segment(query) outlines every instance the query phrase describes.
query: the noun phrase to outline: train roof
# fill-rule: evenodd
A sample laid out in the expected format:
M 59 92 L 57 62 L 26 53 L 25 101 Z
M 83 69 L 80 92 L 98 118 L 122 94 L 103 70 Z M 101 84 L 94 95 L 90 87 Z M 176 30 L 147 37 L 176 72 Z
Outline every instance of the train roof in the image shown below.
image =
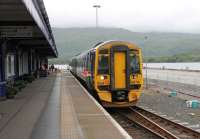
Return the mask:
M 76 54 L 73 58 L 72 56 L 72 60 L 74 57 L 80 57 L 84 55 L 89 52 L 93 51 L 97 51 L 95 50 L 102 46 L 108 43 L 115 42 L 124 42 L 134 44 L 133 42 L 122 40 L 107 40 L 109 41 L 100 42 L 94 45 L 92 48 L 81 53 Z M 138 49 L 140 49 L 139 46 Z
M 96 44 L 94 48 L 95 49 L 99 48 L 100 47 L 105 44 L 113 42 L 122 42 L 126 43 L 135 44 L 137 46 L 134 42 L 123 40 L 109 40 L 107 41 L 101 42 Z M 139 47 L 138 48 L 139 50 Z

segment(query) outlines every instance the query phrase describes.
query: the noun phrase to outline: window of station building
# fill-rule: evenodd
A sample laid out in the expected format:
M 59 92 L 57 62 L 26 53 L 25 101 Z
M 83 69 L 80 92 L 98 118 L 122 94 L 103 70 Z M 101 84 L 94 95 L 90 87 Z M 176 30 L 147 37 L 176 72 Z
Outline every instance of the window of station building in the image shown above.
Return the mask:
M 6 59 L 7 65 L 7 77 L 14 76 L 15 72 L 14 74 L 14 55 L 13 54 L 9 54 L 8 56 L 7 54 L 7 61 Z
M 98 60 L 98 74 L 108 74 L 109 72 L 109 62 L 108 55 L 99 55 Z
M 136 54 L 132 53 L 130 55 L 130 68 L 131 72 L 130 70 L 131 74 L 139 73 L 140 71 L 140 69 L 139 58 Z
M 11 74 L 12 73 L 11 60 L 11 56 L 9 54 L 8 59 L 8 73 Z

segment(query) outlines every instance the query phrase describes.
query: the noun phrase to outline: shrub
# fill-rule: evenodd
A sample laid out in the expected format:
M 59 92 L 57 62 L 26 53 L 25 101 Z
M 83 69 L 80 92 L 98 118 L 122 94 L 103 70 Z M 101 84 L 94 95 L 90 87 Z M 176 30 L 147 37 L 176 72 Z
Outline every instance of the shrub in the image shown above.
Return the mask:
M 29 74 L 23 76 L 23 78 L 24 80 L 30 83 L 35 79 L 34 75 L 27 75 Z
M 13 87 L 8 84 L 6 86 L 6 97 L 11 99 L 14 98 L 14 97 L 17 93 L 18 92 L 16 88 Z
M 21 89 L 26 87 L 27 82 L 23 80 L 16 80 L 13 85 L 13 86 L 19 90 L 21 90 Z

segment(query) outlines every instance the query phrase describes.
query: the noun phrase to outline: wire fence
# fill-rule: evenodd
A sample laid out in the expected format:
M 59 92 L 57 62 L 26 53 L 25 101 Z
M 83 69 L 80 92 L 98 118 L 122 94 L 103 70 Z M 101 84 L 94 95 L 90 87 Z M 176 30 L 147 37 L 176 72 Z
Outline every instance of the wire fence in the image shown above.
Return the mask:
M 200 72 L 191 72 L 185 71 L 169 70 L 164 70 L 148 69 L 144 69 L 143 72 L 145 80 L 147 79 L 148 82 L 148 79 L 154 79 L 161 80 L 165 81 L 174 82 L 180 83 L 193 85 L 200 86 Z

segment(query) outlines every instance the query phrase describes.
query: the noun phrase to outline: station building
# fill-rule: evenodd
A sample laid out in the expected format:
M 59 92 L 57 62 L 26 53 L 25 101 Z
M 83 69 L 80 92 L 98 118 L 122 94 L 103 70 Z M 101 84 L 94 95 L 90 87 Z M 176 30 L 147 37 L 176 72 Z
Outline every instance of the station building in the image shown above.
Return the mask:
M 49 21 L 44 5 L 43 0 L 0 0 L 0 98 L 5 97 L 6 95 L 6 91 L 5 86 L 8 80 L 16 80 L 25 75 L 31 75 L 36 73 L 43 64 L 48 65 L 48 58 L 54 58 L 58 56 L 58 54 L 53 35 Z

